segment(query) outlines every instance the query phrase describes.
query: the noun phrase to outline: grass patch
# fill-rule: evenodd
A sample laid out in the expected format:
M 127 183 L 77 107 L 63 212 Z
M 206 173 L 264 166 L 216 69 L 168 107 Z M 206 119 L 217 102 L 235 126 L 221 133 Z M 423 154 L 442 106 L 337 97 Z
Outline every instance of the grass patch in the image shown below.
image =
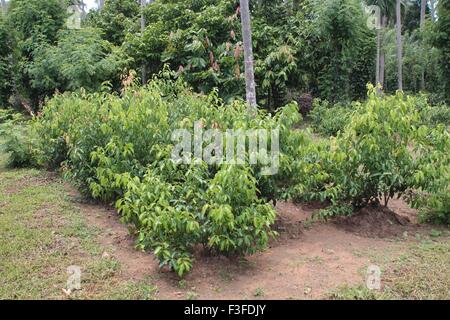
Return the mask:
M 100 230 L 88 224 L 80 211 L 66 195 L 66 190 L 61 180 L 34 169 L 9 170 L 4 165 L 4 157 L 0 152 L 0 299 L 95 299 L 99 298 L 110 299 L 143 299 L 154 298 L 158 289 L 149 282 L 143 283 L 121 279 L 121 264 L 112 257 L 104 258 L 101 254 L 108 249 L 102 247 L 97 238 Z M 73 291 L 69 297 L 63 290 L 67 285 L 68 275 L 67 268 L 71 266 L 79 266 L 81 270 L 81 290 Z
M 151 279 L 147 279 L 142 281 L 123 283 L 101 298 L 111 300 L 153 300 L 157 299 L 158 289 L 156 286 L 151 283 Z
M 417 300 L 428 299 L 450 299 L 450 242 L 421 241 L 423 242 L 414 244 L 407 248 L 407 252 L 396 258 L 387 265 L 382 267 L 382 271 L 381 279 L 383 287 L 381 291 L 370 290 L 363 286 L 352 287 L 348 286 L 342 286 L 338 288 L 330 294 L 329 298 L 334 299 L 362 299 L 366 300 L 379 299 L 413 299 Z

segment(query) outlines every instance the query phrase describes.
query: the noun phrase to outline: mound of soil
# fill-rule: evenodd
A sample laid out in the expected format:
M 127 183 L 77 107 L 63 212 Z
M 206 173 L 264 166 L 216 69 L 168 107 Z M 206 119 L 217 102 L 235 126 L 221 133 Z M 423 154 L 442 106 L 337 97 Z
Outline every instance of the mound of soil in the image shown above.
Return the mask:
M 400 216 L 388 208 L 383 206 L 372 206 L 361 209 L 353 215 L 348 217 L 338 217 L 333 220 L 333 222 L 336 226 L 349 232 L 368 237 L 377 237 L 382 238 L 402 236 L 404 232 L 412 229 L 413 227 L 409 218 L 404 216 Z
M 300 204 L 296 204 L 292 202 L 278 201 L 276 207 L 277 213 L 277 217 L 275 223 L 271 228 L 279 233 L 279 238 L 295 239 L 299 237 L 302 232 L 303 227 L 303 223 L 311 218 L 316 211 L 327 206 L 319 202 L 313 202 Z
M 286 217 L 281 216 L 277 216 L 277 218 L 275 222 L 271 229 L 279 233 L 279 239 L 277 240 L 284 239 L 293 239 L 298 238 L 302 231 L 303 225 L 302 226 L 302 221 L 293 221 Z

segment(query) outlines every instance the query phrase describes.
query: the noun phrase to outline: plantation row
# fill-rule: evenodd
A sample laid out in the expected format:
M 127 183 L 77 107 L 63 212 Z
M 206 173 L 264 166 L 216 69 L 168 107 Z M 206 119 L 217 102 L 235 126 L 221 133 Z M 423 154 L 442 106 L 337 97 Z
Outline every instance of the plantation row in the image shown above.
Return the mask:
M 448 223 L 450 144 L 448 128 L 441 124 L 425 125 L 429 108 L 420 97 L 401 95 L 379 97 L 373 87 L 369 86 L 367 102 L 354 104 L 337 136 L 313 141 L 311 131 L 295 129 L 302 118 L 295 103 L 285 106 L 273 115 L 261 110 L 253 117 L 249 116 L 246 104 L 240 100 L 225 105 L 214 90 L 210 95 L 194 94 L 183 82 L 170 80 L 174 74 L 166 70 L 143 88 L 131 84 L 119 94 L 83 92 L 57 95 L 48 102 L 41 113 L 19 130 L 15 119 L 14 127 L 4 130 L 12 166 L 34 165 L 60 170 L 92 197 L 113 203 L 124 220 L 136 228 L 140 248 L 154 251 L 162 266 L 167 265 L 181 277 L 193 267 L 193 248 L 199 245 L 215 254 L 242 255 L 264 249 L 275 232 L 270 229 L 276 218 L 276 212 L 269 200 L 290 199 L 301 201 L 319 200 L 330 204 L 320 215 L 324 217 L 352 214 L 356 209 L 371 204 L 387 204 L 391 198 L 407 194 L 412 205 L 433 207 L 431 218 Z M 170 138 L 175 129 L 193 130 L 195 121 L 201 121 L 205 129 L 280 129 L 280 168 L 275 176 L 262 175 L 262 166 L 211 164 L 198 160 L 190 164 L 177 164 L 170 158 L 174 144 Z
M 358 108 L 358 102 L 344 103 L 339 103 L 333 104 L 326 100 L 314 99 L 311 112 L 308 115 L 312 126 L 317 133 L 326 136 L 336 136 L 338 132 L 344 128 L 350 119 L 353 111 Z M 422 124 L 433 127 L 440 124 L 447 126 L 450 126 L 450 109 L 445 103 L 441 103 L 430 106 L 428 102 L 429 96 L 425 94 L 416 95 L 414 104 L 421 117 Z

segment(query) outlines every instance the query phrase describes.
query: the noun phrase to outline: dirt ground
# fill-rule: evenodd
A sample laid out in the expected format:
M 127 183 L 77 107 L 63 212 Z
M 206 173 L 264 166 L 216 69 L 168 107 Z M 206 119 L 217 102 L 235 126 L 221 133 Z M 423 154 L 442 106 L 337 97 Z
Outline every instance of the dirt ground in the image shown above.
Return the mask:
M 135 242 L 126 225 L 122 224 L 114 210 L 105 206 L 85 202 L 75 189 L 68 187 L 71 197 L 89 223 L 104 231 L 99 236 L 99 240 L 109 251 L 105 254 L 112 255 L 124 267 L 120 276 L 126 280 L 141 280 L 149 277 L 158 288 L 158 299 L 184 299 L 188 298 L 207 299 L 311 299 L 327 297 L 332 290 L 343 285 L 356 286 L 365 284 L 367 267 L 382 256 L 391 258 L 400 254 L 409 243 L 416 241 L 414 236 L 430 233 L 431 227 L 417 225 L 415 210 L 411 209 L 401 200 L 393 200 L 390 207 L 398 214 L 386 209 L 381 210 L 369 209 L 351 218 L 345 218 L 324 222 L 311 222 L 310 218 L 321 206 L 316 204 L 304 205 L 283 202 L 276 204 L 279 217 L 276 225 L 280 236 L 272 241 L 268 250 L 240 260 L 217 257 L 206 256 L 199 252 L 195 254 L 194 269 L 181 281 L 174 273 L 159 269 L 157 261 L 152 254 L 137 251 L 134 247 Z

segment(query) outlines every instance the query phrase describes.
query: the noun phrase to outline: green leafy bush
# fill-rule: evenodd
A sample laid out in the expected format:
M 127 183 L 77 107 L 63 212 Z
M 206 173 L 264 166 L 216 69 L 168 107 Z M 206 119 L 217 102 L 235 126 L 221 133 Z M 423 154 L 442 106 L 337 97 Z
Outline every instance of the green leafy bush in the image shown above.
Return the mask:
M 434 223 L 450 225 L 450 190 L 446 190 L 435 194 L 421 195 L 413 198 L 413 202 L 414 206 L 419 208 L 419 217 L 422 222 L 432 222 Z
M 273 233 L 271 227 L 275 220 L 275 210 L 268 200 L 295 198 L 301 200 L 320 200 L 332 204 L 323 214 L 327 216 L 352 214 L 352 208 L 382 202 L 386 204 L 393 196 L 400 196 L 411 190 L 437 195 L 448 187 L 449 143 L 447 128 L 440 123 L 432 128 L 422 125 L 423 120 L 417 106 L 421 102 L 416 98 L 401 95 L 378 97 L 373 88 L 369 88 L 369 98 L 364 104 L 354 103 L 347 122 L 337 133 L 336 137 L 312 140 L 308 131 L 293 129 L 301 118 L 296 103 L 285 106 L 273 115 L 259 110 L 255 117 L 248 116 L 247 105 L 240 100 L 226 105 L 219 98 L 215 90 L 208 95 L 194 94 L 181 80 L 173 81 L 174 73 L 166 69 L 144 88 L 131 85 L 119 94 L 81 92 L 56 96 L 46 104 L 42 114 L 32 122 L 32 130 L 37 138 L 35 155 L 40 164 L 61 168 L 90 195 L 104 201 L 113 201 L 124 220 L 137 226 L 139 247 L 154 251 L 162 266 L 167 265 L 181 276 L 191 270 L 193 263 L 192 252 L 199 246 L 217 254 L 232 255 L 247 254 L 264 249 Z M 175 162 L 170 158 L 175 144 L 172 140 L 173 129 L 193 130 L 197 120 L 203 129 L 278 129 L 280 142 L 279 169 L 276 175 L 264 176 L 262 166 L 210 164 L 198 159 L 189 164 Z M 245 151 L 244 155 L 247 160 L 252 155 Z
M 15 113 L 12 109 L 0 109 L 0 125 L 7 122 L 8 121 L 14 121 L 14 117 L 19 118 L 19 115 Z
M 450 126 L 450 108 L 448 105 L 442 104 L 438 104 L 440 105 L 432 106 L 426 106 L 428 107 L 422 109 L 421 111 L 421 115 L 424 123 L 425 124 L 429 126 L 435 126 L 441 124 L 446 126 Z
M 449 167 L 450 159 L 449 152 L 450 142 L 448 130 L 442 124 L 432 128 L 421 125 L 422 121 L 420 114 L 416 109 L 416 99 L 412 97 L 406 97 L 399 93 L 394 96 L 378 97 L 373 87 L 369 87 L 369 96 L 367 102 L 360 106 L 350 119 L 344 130 L 339 132 L 336 138 L 331 138 L 329 151 L 323 161 L 323 167 L 327 177 L 331 177 L 321 194 L 323 198 L 329 198 L 333 204 L 351 202 L 355 207 L 363 206 L 375 202 L 382 202 L 386 205 L 391 197 L 399 197 L 409 190 L 421 191 L 435 194 L 447 189 L 449 178 Z
M 205 163 L 191 165 L 184 174 L 179 174 L 172 164 L 168 162 L 156 169 L 150 168 L 142 180 L 136 178 L 128 184 L 127 192 L 117 203 L 117 207 L 127 221 L 138 222 L 140 232 L 139 239 L 142 248 L 152 248 L 162 264 L 166 264 L 178 272 L 180 276 L 191 269 L 192 265 L 190 254 L 196 244 L 201 244 L 211 252 L 226 254 L 248 254 L 264 248 L 273 232 L 269 229 L 275 218 L 275 211 L 271 206 L 258 199 L 256 181 L 249 168 L 236 166 L 223 166 L 212 178 Z M 167 170 L 166 174 L 158 175 L 159 170 Z
M 333 105 L 325 100 L 315 99 L 313 102 L 313 108 L 309 115 L 313 129 L 317 132 L 325 136 L 336 136 L 339 131 L 343 130 L 345 126 L 349 121 L 351 117 L 352 112 L 357 108 L 356 103 L 346 105 L 339 103 Z
M 0 110 L 0 140 L 3 140 L 3 151 L 9 154 L 8 165 L 12 167 L 27 167 L 36 165 L 35 158 L 36 160 L 35 149 L 35 143 L 33 139 L 34 137 L 30 129 L 27 119 L 22 114 L 14 112 L 10 110 Z
M 273 233 L 270 227 L 275 222 L 275 210 L 267 201 L 275 187 L 288 172 L 289 161 L 281 162 L 280 175 L 267 177 L 262 174 L 263 166 L 208 164 L 201 160 L 191 164 L 177 164 L 170 158 L 174 144 L 171 139 L 173 129 L 184 129 L 193 130 L 195 121 L 200 121 L 204 130 L 211 129 L 279 129 L 280 134 L 281 158 L 288 159 L 310 141 L 301 132 L 291 133 L 293 124 L 301 119 L 296 103 L 286 106 L 273 117 L 262 111 L 252 118 L 248 115 L 246 103 L 236 101 L 228 105 L 223 104 L 214 90 L 209 96 L 194 94 L 182 82 L 166 80 L 174 75 L 168 70 L 162 78 L 153 80 L 144 88 L 130 87 L 120 95 L 103 93 L 88 94 L 83 92 L 55 96 L 44 108 L 42 115 L 33 122 L 33 127 L 39 140 L 37 144 L 39 164 L 55 167 L 62 166 L 65 172 L 94 197 L 107 201 L 113 201 L 125 220 L 134 224 L 139 232 L 139 245 L 143 248 L 153 250 L 163 266 L 167 265 L 181 276 L 192 268 L 192 253 L 197 244 L 216 254 L 236 255 L 252 253 L 264 249 Z M 251 154 L 245 153 L 247 160 Z

